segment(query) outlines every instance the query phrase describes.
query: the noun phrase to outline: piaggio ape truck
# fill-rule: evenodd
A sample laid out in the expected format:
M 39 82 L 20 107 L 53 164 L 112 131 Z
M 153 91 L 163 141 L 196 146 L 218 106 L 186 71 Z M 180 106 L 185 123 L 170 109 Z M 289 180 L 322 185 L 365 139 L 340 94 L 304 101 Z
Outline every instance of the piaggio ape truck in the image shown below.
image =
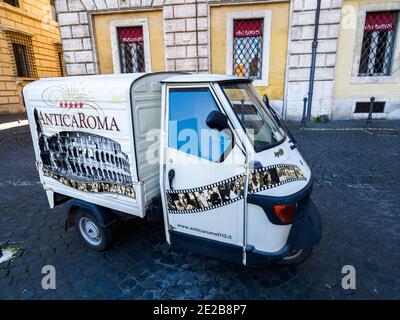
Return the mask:
M 80 239 L 91 248 L 100 251 L 110 248 L 113 237 L 111 226 L 117 221 L 131 217 L 161 219 L 164 225 L 166 241 L 171 245 L 246 265 L 273 262 L 284 264 L 296 264 L 306 259 L 321 237 L 320 216 L 311 198 L 312 180 L 310 169 L 298 151 L 295 141 L 273 109 L 260 98 L 249 79 L 241 77 L 221 75 L 197 75 L 169 72 L 160 72 L 42 79 L 26 85 L 23 91 L 36 158 L 36 165 L 51 208 L 67 201 L 66 227 L 74 226 Z

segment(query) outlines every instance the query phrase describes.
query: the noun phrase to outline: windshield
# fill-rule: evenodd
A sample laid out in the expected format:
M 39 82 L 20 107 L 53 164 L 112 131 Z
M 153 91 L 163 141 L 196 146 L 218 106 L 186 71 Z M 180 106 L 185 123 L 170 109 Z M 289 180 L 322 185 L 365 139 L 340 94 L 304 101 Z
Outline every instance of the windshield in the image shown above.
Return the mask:
M 245 83 L 231 83 L 229 84 L 221 84 L 221 86 L 234 111 L 245 130 L 253 145 L 256 152 L 260 152 L 269 148 L 282 140 L 284 136 L 270 113 L 266 108 L 259 100 L 251 88 L 251 84 Z

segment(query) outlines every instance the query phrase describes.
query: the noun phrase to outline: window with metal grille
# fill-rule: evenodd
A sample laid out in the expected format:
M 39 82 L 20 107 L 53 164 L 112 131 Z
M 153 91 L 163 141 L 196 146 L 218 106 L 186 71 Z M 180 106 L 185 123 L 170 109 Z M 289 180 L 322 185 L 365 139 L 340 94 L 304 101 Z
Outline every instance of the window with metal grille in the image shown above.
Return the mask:
M 234 20 L 233 49 L 233 74 L 240 76 L 244 76 L 253 79 L 262 79 L 262 63 L 263 41 L 263 19 L 247 19 L 245 20 L 241 19 L 239 20 Z
M 15 75 L 19 77 L 26 77 L 33 78 L 37 77 L 37 73 L 34 56 L 31 37 L 30 36 L 13 32 L 8 32 L 12 52 L 14 57 L 15 65 Z
M 396 32 L 398 17 L 398 12 L 392 11 L 385 12 L 377 12 L 367 13 L 365 23 L 359 71 L 359 76 L 389 76 L 391 72 Z
M 142 26 L 137 26 L 133 27 L 123 27 L 117 29 L 120 55 L 121 69 L 121 73 L 126 73 L 145 72 L 145 64 L 144 45 L 143 30 Z
M 10 5 L 17 7 L 19 7 L 19 1 L 17 0 L 3 0 L 4 2 Z

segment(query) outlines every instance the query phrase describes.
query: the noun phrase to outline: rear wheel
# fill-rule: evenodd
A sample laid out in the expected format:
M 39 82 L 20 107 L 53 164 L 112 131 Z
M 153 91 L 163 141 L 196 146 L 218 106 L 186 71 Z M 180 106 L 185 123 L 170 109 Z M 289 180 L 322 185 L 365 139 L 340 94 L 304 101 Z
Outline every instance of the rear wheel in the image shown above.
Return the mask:
M 76 215 L 74 221 L 75 229 L 80 239 L 89 247 L 94 250 L 99 251 L 103 251 L 109 248 L 113 242 L 113 238 L 112 231 L 110 227 L 105 227 L 101 226 L 97 219 L 93 214 L 86 210 L 81 209 Z
M 296 265 L 301 263 L 305 261 L 311 254 L 313 247 L 309 247 L 303 249 L 290 251 L 288 255 L 282 259 L 276 262 L 277 264 L 284 265 Z

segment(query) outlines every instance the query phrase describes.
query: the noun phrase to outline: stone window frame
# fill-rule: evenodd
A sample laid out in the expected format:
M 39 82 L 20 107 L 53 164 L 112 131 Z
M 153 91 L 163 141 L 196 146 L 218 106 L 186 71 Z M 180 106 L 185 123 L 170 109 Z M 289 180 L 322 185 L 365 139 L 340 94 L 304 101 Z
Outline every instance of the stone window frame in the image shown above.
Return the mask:
M 257 79 L 253 80 L 253 85 L 258 86 L 268 86 L 269 82 L 269 73 L 270 53 L 272 18 L 272 10 L 259 9 L 261 10 L 233 10 L 227 12 L 226 39 L 226 74 L 233 74 L 233 28 L 234 20 L 239 19 L 263 19 L 263 42 L 262 65 L 262 75 L 261 79 Z
M 396 36 L 394 50 L 392 68 L 392 74 L 389 76 L 373 76 L 367 77 L 363 76 L 359 76 L 359 71 L 364 31 L 365 21 L 367 13 L 371 12 L 388 11 L 400 11 L 400 3 L 377 3 L 373 4 L 360 4 L 357 23 L 356 38 L 356 43 L 353 60 L 351 79 L 351 84 L 383 84 L 396 83 L 400 82 L 400 23 L 397 24 Z
M 121 19 L 110 20 L 109 26 L 111 42 L 111 47 L 114 73 L 121 74 L 121 68 L 118 38 L 117 28 L 122 27 L 137 27 L 139 26 L 143 28 L 144 45 L 145 65 L 145 72 L 152 72 L 151 60 L 150 41 L 148 19 L 146 18 L 138 18 L 136 19 L 127 19 L 119 20 Z

